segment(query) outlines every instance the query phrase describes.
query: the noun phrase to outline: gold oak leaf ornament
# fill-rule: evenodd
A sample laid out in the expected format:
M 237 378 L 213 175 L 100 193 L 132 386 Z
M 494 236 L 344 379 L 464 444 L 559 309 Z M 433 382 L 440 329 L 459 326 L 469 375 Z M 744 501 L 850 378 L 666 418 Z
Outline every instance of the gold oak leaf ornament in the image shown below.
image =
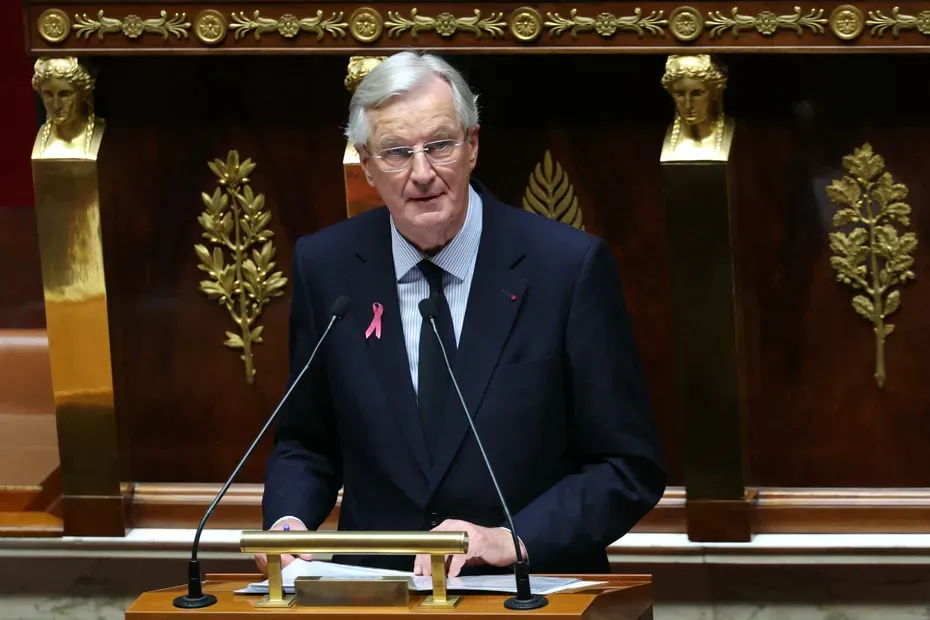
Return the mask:
M 842 159 L 847 174 L 841 179 L 833 181 L 826 189 L 829 199 L 842 207 L 834 214 L 833 223 L 836 228 L 855 224 L 850 233 L 830 232 L 831 263 L 837 272 L 837 280 L 862 292 L 853 297 L 852 305 L 856 313 L 872 323 L 876 339 L 876 355 L 875 378 L 879 386 L 883 388 L 886 379 L 884 350 L 886 337 L 893 332 L 894 325 L 884 321 L 901 306 L 900 291 L 892 288 L 915 278 L 912 255 L 919 243 L 914 232 L 900 234 L 895 225 L 909 227 L 911 207 L 904 202 L 908 192 L 905 185 L 894 182 L 890 173 L 884 171 L 885 164 L 882 157 L 874 153 L 870 144 L 867 143 Z
M 274 298 L 282 296 L 287 280 L 280 271 L 273 272 L 275 248 L 271 240 L 273 233 L 268 227 L 272 215 L 264 210 L 265 198 L 263 194 L 255 194 L 249 184 L 248 176 L 257 166 L 249 158 L 241 163 L 237 150 L 230 150 L 224 163 L 219 158 L 207 164 L 218 178 L 218 186 L 212 195 L 201 193 L 205 211 L 197 218 L 204 231 L 202 236 L 214 246 L 212 252 L 204 245 L 198 243 L 194 248 L 200 262 L 198 268 L 209 275 L 210 279 L 201 281 L 199 287 L 201 291 L 227 309 L 239 332 L 226 331 L 225 346 L 243 351 L 240 358 L 245 362 L 246 382 L 251 385 L 256 374 L 253 358 L 253 345 L 262 342 L 263 325 L 256 325 L 263 308 Z M 230 261 L 226 261 L 226 251 L 230 252 Z

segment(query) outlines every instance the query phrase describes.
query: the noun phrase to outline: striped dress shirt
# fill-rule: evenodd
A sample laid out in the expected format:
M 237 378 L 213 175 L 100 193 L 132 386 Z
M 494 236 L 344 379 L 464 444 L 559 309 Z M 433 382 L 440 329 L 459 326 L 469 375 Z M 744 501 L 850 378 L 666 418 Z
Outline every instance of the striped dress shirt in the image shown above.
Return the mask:
M 443 285 L 452 318 L 457 344 L 460 339 L 482 231 L 482 201 L 476 191 L 469 184 L 469 198 L 466 217 L 462 228 L 448 245 L 432 257 L 432 261 L 444 270 Z M 398 293 L 399 308 L 413 387 L 418 393 L 418 370 L 419 342 L 422 320 L 418 305 L 421 300 L 429 296 L 429 284 L 417 265 L 422 260 L 427 257 L 400 234 L 391 217 L 392 249 Z

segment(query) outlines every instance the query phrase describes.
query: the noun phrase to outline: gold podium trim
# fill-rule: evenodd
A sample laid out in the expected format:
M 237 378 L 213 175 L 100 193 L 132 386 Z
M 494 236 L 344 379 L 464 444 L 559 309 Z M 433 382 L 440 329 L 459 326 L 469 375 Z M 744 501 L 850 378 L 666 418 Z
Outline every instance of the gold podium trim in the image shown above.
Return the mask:
M 431 556 L 432 588 L 434 592 L 419 605 L 424 608 L 454 608 L 461 600 L 461 596 L 448 596 L 445 571 L 445 555 L 466 553 L 468 549 L 468 536 L 466 532 L 384 532 L 276 531 L 242 531 L 240 538 L 240 551 L 251 554 L 260 553 L 267 554 L 269 593 L 255 604 L 257 608 L 274 608 L 289 607 L 294 604 L 295 596 L 284 594 L 280 555 L 320 553 L 407 555 L 426 554 Z M 383 586 L 376 581 L 373 588 Z

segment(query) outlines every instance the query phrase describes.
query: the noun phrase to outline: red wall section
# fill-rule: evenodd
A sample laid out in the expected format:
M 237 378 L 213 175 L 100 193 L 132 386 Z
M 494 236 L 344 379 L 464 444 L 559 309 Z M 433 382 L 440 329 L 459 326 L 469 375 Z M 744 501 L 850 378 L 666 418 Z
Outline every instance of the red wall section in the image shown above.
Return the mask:
M 31 85 L 33 59 L 26 55 L 21 4 L 16 0 L 0 0 L 0 23 L 7 25 L 0 40 L 0 66 L 3 66 L 3 95 L 0 99 L 0 134 L 3 138 L 3 144 L 0 150 L 0 177 L 3 181 L 3 190 L 0 194 L 0 207 L 20 207 L 33 205 L 33 195 L 31 177 L 30 155 L 37 129 L 36 101 Z

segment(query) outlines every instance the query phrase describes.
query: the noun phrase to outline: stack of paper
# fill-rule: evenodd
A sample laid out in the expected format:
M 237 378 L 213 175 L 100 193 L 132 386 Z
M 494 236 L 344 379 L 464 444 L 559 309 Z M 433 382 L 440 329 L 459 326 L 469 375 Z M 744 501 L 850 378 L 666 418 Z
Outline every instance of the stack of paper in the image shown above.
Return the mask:
M 313 560 L 308 562 L 300 559 L 296 559 L 282 570 L 282 582 L 286 593 L 294 593 L 294 582 L 297 577 L 307 576 L 331 579 L 379 579 L 383 577 L 407 577 L 410 582 L 410 589 L 419 592 L 432 591 L 432 578 L 428 576 L 415 576 L 410 572 L 354 566 Z M 479 591 L 509 593 L 516 593 L 516 585 L 513 575 L 472 576 L 455 577 L 447 579 L 447 589 L 451 591 Z M 583 581 L 572 578 L 562 578 L 530 576 L 531 591 L 535 594 L 547 595 L 570 589 L 603 584 L 604 582 Z M 248 585 L 236 592 L 240 594 L 268 594 L 268 580 Z

